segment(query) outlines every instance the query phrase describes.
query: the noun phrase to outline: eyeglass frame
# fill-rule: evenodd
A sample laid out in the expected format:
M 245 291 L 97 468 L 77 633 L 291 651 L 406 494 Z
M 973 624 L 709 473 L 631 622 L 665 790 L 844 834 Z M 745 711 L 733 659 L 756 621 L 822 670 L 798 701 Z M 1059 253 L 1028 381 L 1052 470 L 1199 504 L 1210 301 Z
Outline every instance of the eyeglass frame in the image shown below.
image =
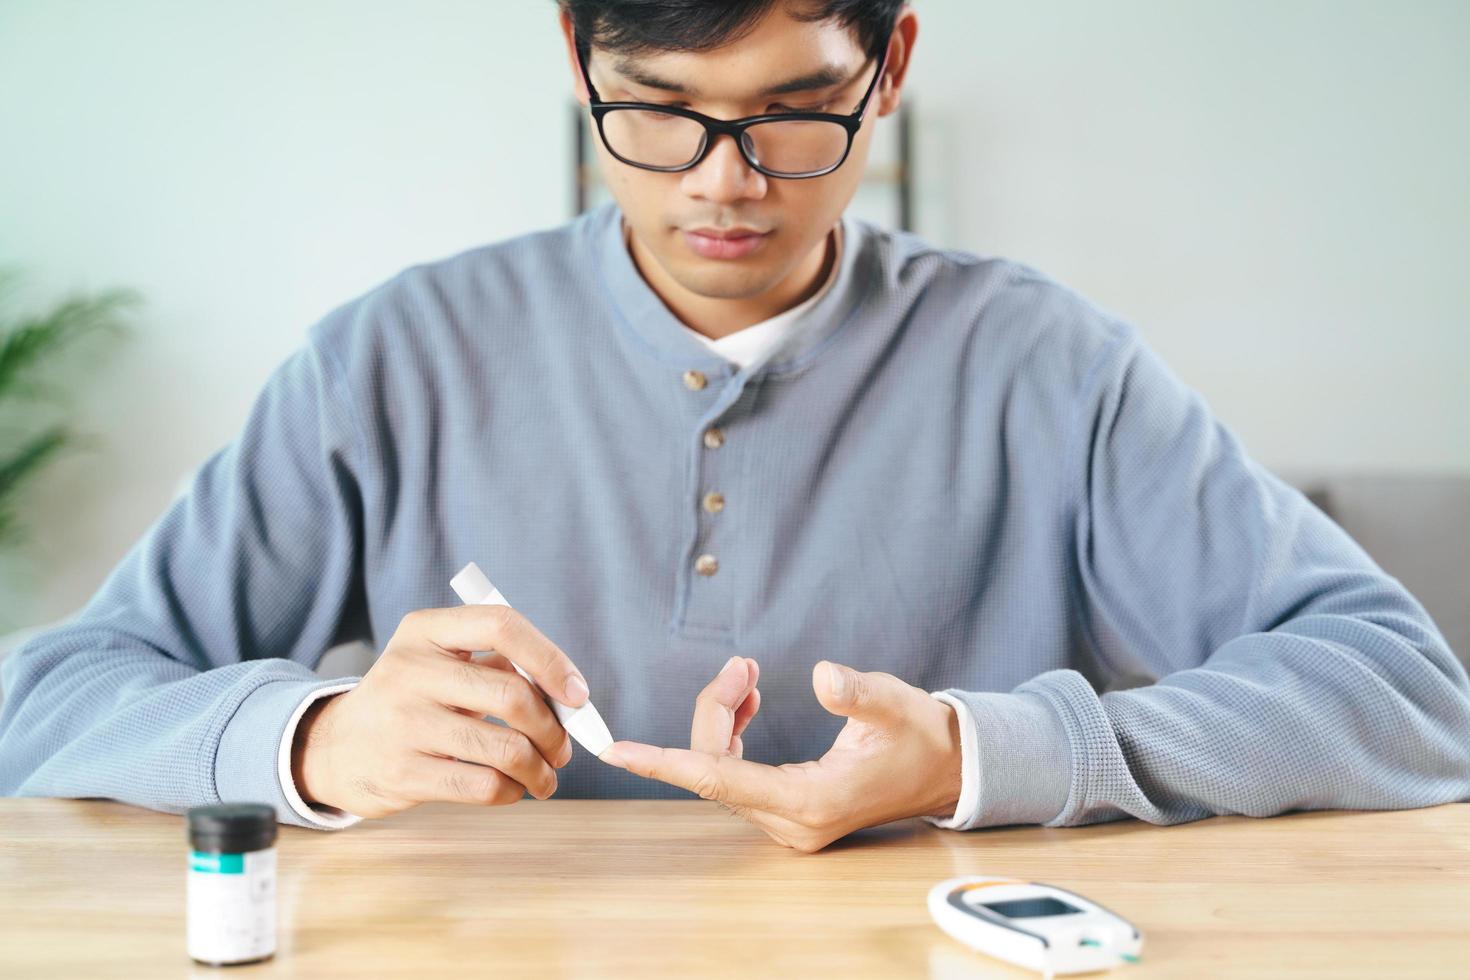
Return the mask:
M 878 69 L 856 109 L 850 114 L 807 112 L 768 113 L 728 120 L 720 119 L 683 107 L 631 101 L 604 102 L 591 81 L 587 61 L 590 48 L 574 35 L 573 42 L 580 70 L 589 95 L 589 111 L 595 121 L 602 144 L 614 158 L 630 166 L 660 173 L 681 173 L 697 167 L 711 152 L 719 135 L 730 135 L 748 166 L 764 175 L 779 179 L 809 179 L 828 175 L 840 168 L 850 154 L 853 142 L 864 121 L 869 102 L 886 70 L 890 38 L 885 40 Z M 705 129 L 703 146 L 692 160 L 682 165 L 665 167 L 635 162 L 618 153 L 612 146 L 604 130 L 603 119 L 611 111 L 629 109 L 662 113 L 690 119 L 700 123 Z M 842 126 L 847 134 L 846 146 L 840 158 L 828 168 L 807 173 L 791 174 L 770 171 L 752 158 L 743 138 L 746 130 L 753 126 L 782 120 L 827 122 Z M 869 52 L 869 62 L 876 52 Z

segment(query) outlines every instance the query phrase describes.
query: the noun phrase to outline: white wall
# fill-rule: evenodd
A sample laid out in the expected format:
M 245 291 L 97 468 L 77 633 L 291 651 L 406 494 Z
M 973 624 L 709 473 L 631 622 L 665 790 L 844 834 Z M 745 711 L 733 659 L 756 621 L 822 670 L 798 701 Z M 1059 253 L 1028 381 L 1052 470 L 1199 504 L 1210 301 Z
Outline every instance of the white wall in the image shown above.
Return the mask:
M 42 295 L 75 286 L 134 285 L 149 301 L 136 335 L 83 396 L 83 426 L 105 438 L 105 451 L 70 457 L 34 489 L 35 538 L 24 554 L 0 558 L 0 627 L 59 615 L 84 601 L 168 502 L 181 476 L 234 435 L 264 379 L 323 313 L 410 264 L 563 220 L 571 209 L 565 162 L 571 144 L 555 8 L 549 1 L 372 3 L 349 0 L 223 4 L 167 0 L 91 3 L 74 0 L 0 0 L 0 221 L 0 263 L 19 263 L 37 277 Z
M 1458 285 L 1470 248 L 1470 4 L 1333 0 L 1180 4 L 1157 0 L 986 4 L 965 0 L 917 0 L 923 27 L 911 86 L 920 121 L 920 231 L 940 243 L 1026 259 L 1131 318 L 1268 466 L 1470 470 L 1469 332 Z M 551 0 L 206 4 L 176 0 L 0 0 L 0 262 L 24 266 L 39 300 L 69 289 L 131 284 L 149 299 L 136 335 L 78 396 L 83 423 L 106 447 L 58 464 L 29 495 L 36 536 L 25 549 L 0 556 L 0 628 L 54 618 L 79 605 L 167 503 L 180 477 L 234 434 L 263 379 L 321 314 L 405 266 L 567 218 L 568 89 Z
M 1135 0 L 1003 4 L 918 0 L 932 28 L 921 36 L 915 82 L 931 130 L 954 162 L 931 188 L 927 230 L 940 239 L 1023 258 L 1129 317 L 1262 461 L 1274 467 L 1470 470 L 1470 321 L 1463 286 L 1470 247 L 1470 8 L 1463 0 L 1234 0 L 1212 3 Z

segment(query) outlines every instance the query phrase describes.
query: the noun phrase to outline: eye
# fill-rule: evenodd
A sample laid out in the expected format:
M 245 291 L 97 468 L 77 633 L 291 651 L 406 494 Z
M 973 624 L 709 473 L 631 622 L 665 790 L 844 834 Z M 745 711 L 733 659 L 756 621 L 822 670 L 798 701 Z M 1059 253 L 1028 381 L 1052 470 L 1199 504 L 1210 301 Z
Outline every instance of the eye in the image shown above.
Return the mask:
M 652 108 L 681 108 L 686 107 L 686 102 L 662 103 L 637 97 L 631 93 L 619 92 L 616 99 L 618 101 L 622 101 Z
M 773 106 L 773 110 L 777 112 L 825 112 L 832 103 L 829 101 L 817 105 L 807 106 L 793 106 L 781 104 L 777 104 Z

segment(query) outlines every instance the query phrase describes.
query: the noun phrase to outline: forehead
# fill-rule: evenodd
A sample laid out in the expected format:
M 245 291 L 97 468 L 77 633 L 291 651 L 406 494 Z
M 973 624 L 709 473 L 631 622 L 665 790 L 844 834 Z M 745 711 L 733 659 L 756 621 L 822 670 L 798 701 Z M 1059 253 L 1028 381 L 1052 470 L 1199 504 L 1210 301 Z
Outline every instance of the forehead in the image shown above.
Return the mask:
M 819 83 L 806 85 L 807 89 L 848 81 L 866 59 L 856 32 L 835 19 L 808 21 L 794 18 L 779 4 L 746 33 L 717 48 L 704 51 L 649 50 L 621 53 L 592 49 L 592 64 L 624 81 L 678 91 L 690 97 L 713 100 L 742 98 L 790 81 Z

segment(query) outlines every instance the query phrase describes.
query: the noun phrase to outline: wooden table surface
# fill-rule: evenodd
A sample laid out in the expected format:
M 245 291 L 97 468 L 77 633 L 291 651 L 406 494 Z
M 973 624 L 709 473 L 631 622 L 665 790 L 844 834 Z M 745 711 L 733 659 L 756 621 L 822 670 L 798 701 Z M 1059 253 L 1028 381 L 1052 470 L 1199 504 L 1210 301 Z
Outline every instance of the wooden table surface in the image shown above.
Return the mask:
M 1078 891 L 1134 921 L 1145 935 L 1142 963 L 1115 972 L 1118 977 L 1437 977 L 1470 975 L 1470 804 L 1397 812 L 1314 812 L 1266 819 L 1220 818 L 1167 828 L 1130 821 L 1074 829 L 1018 828 L 958 833 L 911 821 L 865 831 L 812 856 L 782 849 L 737 818 L 703 801 L 530 801 L 496 811 L 436 804 L 332 834 L 283 826 L 279 848 L 279 949 L 274 961 L 222 971 L 192 964 L 184 949 L 184 819 L 105 801 L 0 799 L 0 977 L 339 975 L 666 976 L 1035 977 L 962 947 L 934 927 L 924 906 L 927 887 L 950 875 L 988 873 L 1045 881 Z

